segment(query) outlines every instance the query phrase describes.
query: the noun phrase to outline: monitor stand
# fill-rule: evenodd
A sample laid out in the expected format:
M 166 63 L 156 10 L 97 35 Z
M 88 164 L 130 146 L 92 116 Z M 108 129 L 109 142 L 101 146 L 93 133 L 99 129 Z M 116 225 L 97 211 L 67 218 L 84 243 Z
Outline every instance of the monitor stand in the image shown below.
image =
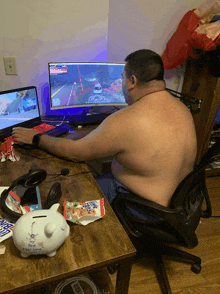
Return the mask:
M 79 115 L 74 115 L 71 117 L 71 121 L 74 125 L 79 126 L 79 125 L 83 126 L 84 125 L 88 125 L 99 124 L 110 115 L 115 112 L 122 108 L 123 108 L 123 106 L 119 108 L 120 107 L 111 106 L 104 107 L 96 106 L 95 106 L 88 109 L 88 108 L 83 110 L 83 113 Z

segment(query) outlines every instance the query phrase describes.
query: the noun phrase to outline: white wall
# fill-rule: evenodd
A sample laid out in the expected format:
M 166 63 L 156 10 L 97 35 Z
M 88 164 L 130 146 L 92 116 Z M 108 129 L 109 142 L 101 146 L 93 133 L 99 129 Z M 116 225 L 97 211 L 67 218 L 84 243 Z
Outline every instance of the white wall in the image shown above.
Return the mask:
M 1 0 L 0 35 L 0 91 L 15 88 L 34 85 L 38 86 L 38 92 L 41 100 L 41 96 L 49 94 L 44 84 L 48 82 L 48 74 L 47 63 L 53 61 L 106 61 L 107 55 L 107 40 L 109 0 L 46 0 L 13 0 L 7 1 Z M 6 76 L 4 71 L 3 56 L 16 56 L 18 76 Z
M 7 0 L 1 0 L 0 25 L 0 91 L 15 88 L 34 85 L 38 87 L 39 98 L 43 101 L 48 94 L 48 76 L 47 63 L 53 61 L 123 61 L 128 54 L 137 49 L 146 48 L 152 49 L 160 54 L 165 48 L 166 43 L 169 39 L 183 16 L 189 10 L 197 7 L 205 0 L 168 0 L 164 2 L 160 0 L 149 1 L 143 0 L 49 0 Z M 167 86 L 175 90 L 179 88 L 183 77 L 184 68 L 175 70 L 166 71 L 166 78 Z M 16 56 L 18 76 L 5 76 L 2 56 Z M 44 113 L 45 106 L 41 105 Z
M 109 11 L 108 34 L 108 44 L 107 57 L 108 61 L 123 61 L 128 54 L 136 50 L 145 48 L 150 49 L 160 54 L 164 51 L 167 42 L 175 31 L 179 23 L 186 12 L 199 6 L 205 0 L 168 0 L 164 1 L 158 0 L 149 1 L 143 0 L 110 0 Z M 184 66 L 177 69 L 165 71 L 165 78 L 167 86 L 172 89 L 181 91 L 182 87 L 184 72 Z

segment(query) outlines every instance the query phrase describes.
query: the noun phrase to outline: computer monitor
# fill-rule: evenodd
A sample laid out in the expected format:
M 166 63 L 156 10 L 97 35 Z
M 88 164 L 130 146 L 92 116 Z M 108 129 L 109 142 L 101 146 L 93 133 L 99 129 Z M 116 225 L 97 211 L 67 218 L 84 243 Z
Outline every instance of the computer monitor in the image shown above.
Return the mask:
M 0 137 L 1 139 L 11 135 L 12 128 L 16 126 L 22 126 L 24 127 L 29 125 L 35 121 L 39 119 L 40 115 L 38 103 L 37 91 L 36 87 L 32 86 L 33 87 L 28 87 L 16 89 L 9 90 L 0 92 Z
M 111 106 L 127 106 L 122 90 L 122 79 L 121 74 L 125 64 L 121 63 L 86 62 L 51 62 L 48 64 L 49 74 L 50 104 L 51 110 L 62 109 L 68 109 L 78 107 Z

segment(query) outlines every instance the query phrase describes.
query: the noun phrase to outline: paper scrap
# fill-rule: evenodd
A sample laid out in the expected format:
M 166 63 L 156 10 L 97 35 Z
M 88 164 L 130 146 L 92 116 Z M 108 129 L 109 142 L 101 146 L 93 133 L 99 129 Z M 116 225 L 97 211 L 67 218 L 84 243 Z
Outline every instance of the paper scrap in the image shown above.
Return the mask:
M 3 255 L 5 253 L 6 247 L 5 245 L 0 245 L 0 255 Z

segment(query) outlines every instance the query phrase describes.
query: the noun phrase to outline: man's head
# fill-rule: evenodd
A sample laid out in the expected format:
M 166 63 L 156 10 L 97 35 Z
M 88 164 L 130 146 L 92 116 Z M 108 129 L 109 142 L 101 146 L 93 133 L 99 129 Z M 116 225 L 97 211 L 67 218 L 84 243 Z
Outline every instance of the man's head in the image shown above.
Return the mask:
M 150 50 L 145 49 L 141 49 L 130 54 L 124 59 L 126 63 L 122 74 L 124 79 L 123 84 L 123 91 L 125 98 L 129 99 L 129 96 L 135 94 L 131 91 L 137 88 L 143 90 L 147 89 L 151 85 L 156 82 L 162 83 L 164 86 L 164 69 L 163 62 L 160 55 Z
M 150 81 L 155 80 L 163 80 L 164 76 L 164 69 L 163 62 L 159 54 L 156 53 L 150 50 L 145 49 L 141 49 L 130 54 L 125 58 L 126 66 L 125 64 L 126 77 L 129 78 L 133 75 L 136 77 L 140 85 L 142 84 L 142 85 Z

